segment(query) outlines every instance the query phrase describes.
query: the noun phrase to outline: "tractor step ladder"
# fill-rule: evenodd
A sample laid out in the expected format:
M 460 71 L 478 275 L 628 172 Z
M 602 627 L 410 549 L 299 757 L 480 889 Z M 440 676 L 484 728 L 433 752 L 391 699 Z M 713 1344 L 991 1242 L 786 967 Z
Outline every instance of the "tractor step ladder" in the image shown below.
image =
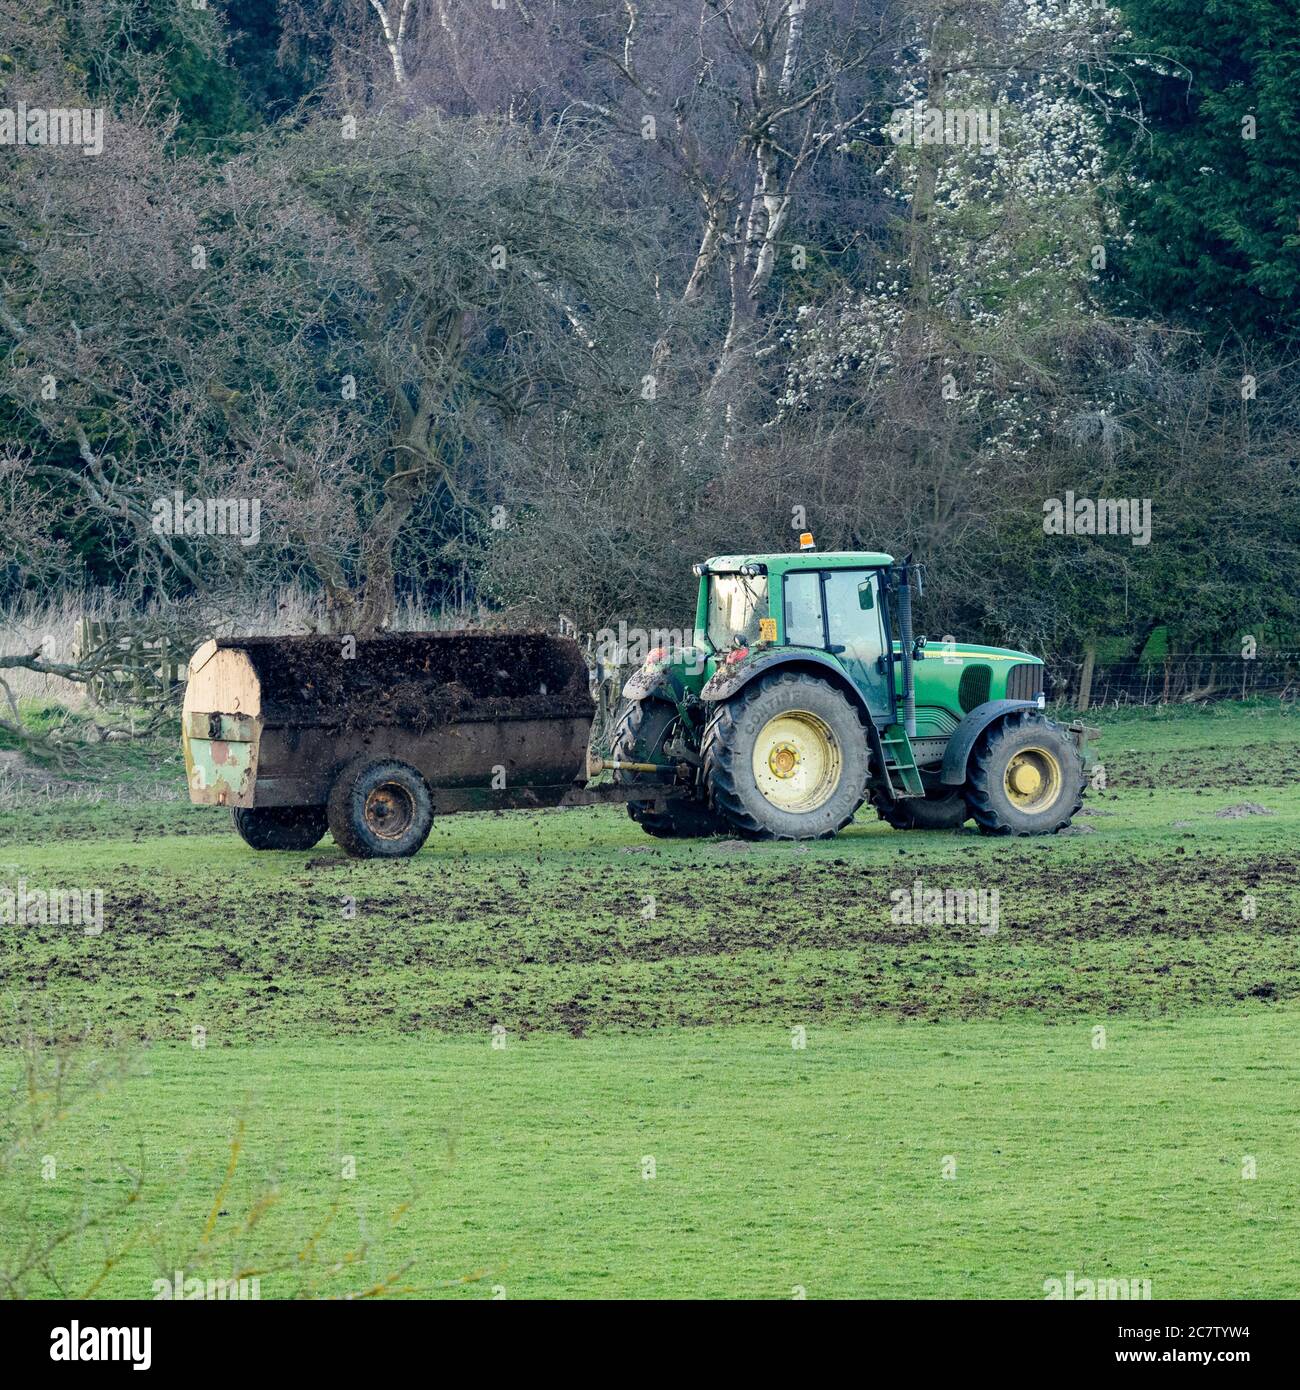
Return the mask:
M 903 725 L 895 723 L 887 726 L 882 730 L 881 741 L 884 757 L 885 776 L 895 796 L 899 798 L 919 797 L 924 795 L 924 787 L 916 765 L 911 743 Z

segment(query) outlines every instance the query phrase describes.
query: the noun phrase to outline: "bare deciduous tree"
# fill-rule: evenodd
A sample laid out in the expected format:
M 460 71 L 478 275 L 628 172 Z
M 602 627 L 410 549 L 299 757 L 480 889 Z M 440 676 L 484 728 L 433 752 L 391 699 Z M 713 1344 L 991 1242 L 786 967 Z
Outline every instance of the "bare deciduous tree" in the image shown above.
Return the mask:
M 358 126 L 325 118 L 215 170 L 167 148 L 169 131 L 122 120 L 101 159 L 72 167 L 60 152 L 32 164 L 0 209 L 0 235 L 11 248 L 0 279 L 11 365 L 0 391 L 32 442 L 28 481 L 99 518 L 130 569 L 202 591 L 280 576 L 306 559 L 326 586 L 339 624 L 359 632 L 381 627 L 393 612 L 395 548 L 423 500 L 441 495 L 457 509 L 482 505 L 480 466 L 505 428 L 530 412 L 589 407 L 592 383 L 609 378 L 616 342 L 640 336 L 642 317 L 621 278 L 637 235 L 598 202 L 602 164 L 591 144 L 559 131 L 540 138 L 498 122 L 452 123 L 428 112 L 418 117 L 365 117 Z M 254 547 L 157 526 L 155 506 L 180 488 L 186 496 L 259 498 L 267 535 Z M 630 397 L 635 380 L 626 373 L 616 387 Z

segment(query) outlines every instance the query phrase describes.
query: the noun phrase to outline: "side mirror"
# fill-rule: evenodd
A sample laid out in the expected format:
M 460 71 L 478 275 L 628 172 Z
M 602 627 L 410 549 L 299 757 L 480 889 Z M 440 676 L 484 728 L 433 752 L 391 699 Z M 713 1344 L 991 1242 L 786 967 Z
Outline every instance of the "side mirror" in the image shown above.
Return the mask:
M 859 608 L 864 611 L 871 611 L 874 607 L 874 580 L 868 579 L 859 584 L 857 589 L 858 595 Z

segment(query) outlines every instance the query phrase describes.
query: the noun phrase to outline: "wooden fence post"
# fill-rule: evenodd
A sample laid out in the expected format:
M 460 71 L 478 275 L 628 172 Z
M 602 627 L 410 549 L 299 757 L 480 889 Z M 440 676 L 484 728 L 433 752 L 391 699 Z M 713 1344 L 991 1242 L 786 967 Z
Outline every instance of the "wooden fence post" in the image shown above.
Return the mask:
M 1085 647 L 1083 662 L 1079 678 L 1078 696 L 1076 707 L 1080 713 L 1087 711 L 1090 703 L 1096 652 L 1095 644 L 1090 643 Z

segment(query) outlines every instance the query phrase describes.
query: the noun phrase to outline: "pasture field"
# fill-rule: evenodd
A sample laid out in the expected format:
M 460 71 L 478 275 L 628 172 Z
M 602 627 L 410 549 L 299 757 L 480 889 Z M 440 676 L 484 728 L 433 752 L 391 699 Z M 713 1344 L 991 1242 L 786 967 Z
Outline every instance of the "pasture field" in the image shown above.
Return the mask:
M 867 811 L 837 840 L 806 845 L 650 840 L 617 809 L 447 817 L 412 861 L 350 862 L 328 838 L 309 854 L 253 853 L 232 833 L 224 813 L 164 799 L 180 785 L 179 748 L 105 753 L 90 782 L 17 795 L 0 815 L 0 885 L 103 889 L 104 927 L 98 936 L 71 925 L 0 926 L 0 968 L 7 1039 L 35 1033 L 44 1044 L 5 1052 L 6 1160 L 0 1175 L 0 1272 L 24 1295 L 91 1292 L 148 1298 L 159 1275 L 258 1272 L 263 1298 L 298 1292 L 440 1296 L 1039 1297 L 1049 1277 L 1151 1279 L 1154 1297 L 1293 1297 L 1300 1289 L 1300 716 L 1267 704 L 1098 716 L 1107 781 L 1068 835 L 1024 841 L 894 832 Z M 922 888 L 997 890 L 997 925 L 899 920 L 896 903 Z M 77 1037 L 65 1099 L 50 1082 L 59 1038 Z

